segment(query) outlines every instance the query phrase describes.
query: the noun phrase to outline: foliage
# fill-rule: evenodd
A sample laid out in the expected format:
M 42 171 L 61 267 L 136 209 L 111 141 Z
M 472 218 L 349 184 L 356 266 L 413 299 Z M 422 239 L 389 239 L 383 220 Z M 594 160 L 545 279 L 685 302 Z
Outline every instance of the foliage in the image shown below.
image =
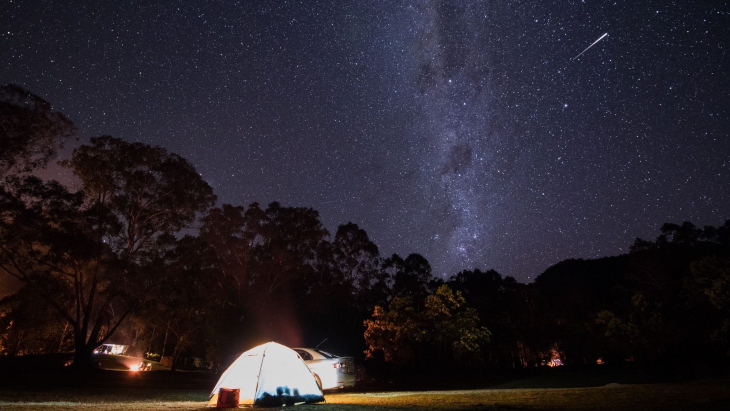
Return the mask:
M 378 248 L 369 238 L 365 231 L 352 222 L 339 226 L 333 242 L 333 263 L 337 273 L 341 274 L 341 280 L 352 286 L 352 297 L 358 300 L 358 305 L 371 309 L 377 304 L 385 302 L 388 292 L 388 281 L 387 276 L 383 276 L 380 267 L 380 258 Z
M 596 322 L 605 330 L 604 335 L 608 340 L 614 359 L 628 359 L 632 358 L 641 360 L 654 359 L 664 354 L 664 339 L 662 334 L 663 328 L 663 320 L 661 314 L 661 305 L 649 302 L 642 294 L 636 293 L 632 298 L 627 318 L 622 318 L 608 310 L 603 310 L 598 313 Z
M 517 283 L 513 277 L 503 277 L 494 270 L 483 272 L 479 270 L 465 270 L 447 280 L 447 284 L 454 290 L 461 292 L 469 306 L 475 309 L 482 322 L 492 333 L 491 341 L 483 347 L 481 357 L 488 359 L 490 367 L 513 368 L 536 362 L 537 358 L 531 350 L 538 346 L 532 340 L 532 335 L 540 330 L 531 289 L 526 284 Z
M 21 179 L 13 179 L 12 184 L 1 199 L 3 216 L 0 226 L 0 270 L 20 280 L 60 314 L 73 328 L 78 350 L 91 350 L 115 330 L 124 317 L 115 318 L 111 313 L 112 305 L 128 306 L 132 280 L 117 257 L 106 244 L 96 241 L 93 229 L 84 217 L 82 193 L 70 193 L 63 186 L 54 182 L 44 183 L 32 176 Z
M 441 285 L 435 292 L 427 297 L 422 317 L 427 329 L 425 334 L 437 348 L 440 351 L 445 349 L 450 351 L 449 356 L 461 361 L 470 362 L 477 362 L 481 360 L 480 353 L 483 344 L 489 342 L 491 334 L 488 329 L 480 324 L 480 320 L 476 310 L 467 306 L 464 298 L 459 291 L 454 292 L 446 285 Z
M 51 307 L 47 304 L 35 293 L 26 287 L 21 289 L 16 293 L 0 300 L 0 355 L 20 355 L 53 353 L 68 349 L 72 341 L 71 329 L 64 319 Z
M 164 275 L 158 275 L 159 282 L 148 298 L 145 309 L 142 313 L 158 320 L 165 329 L 165 334 L 172 343 L 172 350 L 167 352 L 173 359 L 173 367 L 177 366 L 183 353 L 191 350 L 198 353 L 206 351 L 201 345 L 211 344 L 205 332 L 208 323 L 216 321 L 214 314 L 220 309 L 221 301 L 210 296 L 216 280 L 216 272 L 210 250 L 200 238 L 187 235 L 179 240 L 169 238 L 170 244 L 163 246 L 165 252 L 155 264 L 149 266 L 149 270 L 156 270 Z M 162 353 L 166 352 L 167 341 L 163 341 Z
M 717 309 L 730 314 L 730 260 L 722 258 L 717 255 L 711 255 L 690 264 L 690 268 L 692 275 L 692 280 L 701 287 L 701 291 L 712 305 Z
M 156 252 L 155 240 L 161 236 L 179 231 L 193 221 L 197 212 L 202 211 L 214 201 L 212 191 L 187 161 L 162 149 L 136 143 L 132 144 L 109 137 L 93 138 L 90 146 L 82 146 L 74 151 L 72 159 L 66 163 L 82 181 L 84 190 L 74 193 L 55 182 L 44 183 L 34 177 L 10 178 L 2 191 L 2 220 L 0 224 L 0 269 L 18 279 L 42 296 L 74 329 L 76 364 L 79 368 L 89 367 L 92 349 L 112 335 L 155 283 L 154 277 L 142 275 L 144 266 Z
M 189 162 L 178 155 L 168 153 L 165 149 L 140 143 L 129 143 L 117 138 L 103 136 L 90 139 L 90 143 L 74 150 L 71 160 L 61 163 L 71 169 L 81 182 L 89 212 L 87 216 L 94 224 L 98 234 L 108 241 L 115 253 L 125 260 L 133 260 L 152 247 L 157 236 L 167 233 L 174 233 L 186 227 L 195 220 L 196 214 L 204 211 L 216 201 L 210 186 L 200 176 Z
M 49 160 L 63 144 L 65 140 L 76 132 L 72 122 L 61 113 L 52 111 L 51 104 L 17 85 L 7 84 L 0 87 L 0 179 L 12 174 L 29 172 L 36 168 L 45 166 Z
M 376 305 L 372 319 L 366 320 L 365 340 L 367 345 L 366 358 L 374 358 L 381 353 L 384 360 L 401 366 L 413 365 L 416 360 L 424 360 L 424 353 L 429 353 L 429 358 L 444 366 L 447 359 L 473 363 L 478 362 L 481 348 L 490 338 L 490 331 L 480 324 L 479 317 L 475 310 L 466 306 L 466 301 L 459 291 L 455 293 L 446 285 L 442 285 L 432 294 L 426 296 L 424 308 L 420 311 L 415 309 L 410 296 L 393 298 L 387 310 Z
M 417 345 L 423 337 L 425 332 L 422 328 L 410 297 L 395 297 L 391 301 L 387 310 L 379 306 L 375 306 L 372 318 L 365 321 L 366 329 L 364 336 L 367 345 L 366 358 L 376 358 L 378 353 L 382 355 L 385 361 L 400 365 L 410 365 L 417 359 Z
M 711 336 L 714 340 L 719 342 L 726 350 L 727 355 L 730 355 L 730 259 L 721 257 L 717 255 L 711 255 L 690 264 L 691 277 L 687 279 L 687 288 L 699 294 L 710 303 L 715 310 L 711 310 L 708 317 L 714 319 L 713 330 Z

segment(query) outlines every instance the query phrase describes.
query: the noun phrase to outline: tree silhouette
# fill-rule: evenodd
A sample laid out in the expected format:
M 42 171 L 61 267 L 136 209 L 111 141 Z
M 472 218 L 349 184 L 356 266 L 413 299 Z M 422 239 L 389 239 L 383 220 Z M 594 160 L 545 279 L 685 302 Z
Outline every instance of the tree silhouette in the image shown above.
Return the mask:
M 91 138 L 90 145 L 84 145 L 74 150 L 71 160 L 61 163 L 72 169 L 75 175 L 81 179 L 85 202 L 89 209 L 87 216 L 94 224 L 98 235 L 109 243 L 113 250 L 125 261 L 131 261 L 141 257 L 148 248 L 154 245 L 155 238 L 161 234 L 177 232 L 194 221 L 196 214 L 204 211 L 216 201 L 210 186 L 203 180 L 188 161 L 176 154 L 168 153 L 165 149 L 140 143 L 131 143 L 108 136 Z
M 352 286 L 352 296 L 359 310 L 371 311 L 375 305 L 385 303 L 387 296 L 387 278 L 383 276 L 380 267 L 381 262 L 377 246 L 371 241 L 366 232 L 355 224 L 351 223 L 339 226 L 333 242 L 334 255 L 333 259 L 338 271 L 342 274 L 342 281 Z
M 98 345 L 110 337 L 156 282 L 154 277 L 142 276 L 140 267 L 146 264 L 155 251 L 156 239 L 163 235 L 174 233 L 193 222 L 197 213 L 207 209 L 215 199 L 210 188 L 187 161 L 160 148 L 137 143 L 129 143 L 110 137 L 100 137 L 74 150 L 71 160 L 66 163 L 82 181 L 83 190 L 73 194 L 56 182 L 44 183 L 33 177 L 12 179 L 1 198 L 3 214 L 0 224 L 0 268 L 33 289 L 61 314 L 74 330 L 75 368 L 86 369 L 91 366 L 91 354 Z
M 49 160 L 63 144 L 66 139 L 76 133 L 72 122 L 61 113 L 52 111 L 51 104 L 17 85 L 9 84 L 0 87 L 0 179 L 14 173 L 28 172 L 36 168 L 45 166 Z

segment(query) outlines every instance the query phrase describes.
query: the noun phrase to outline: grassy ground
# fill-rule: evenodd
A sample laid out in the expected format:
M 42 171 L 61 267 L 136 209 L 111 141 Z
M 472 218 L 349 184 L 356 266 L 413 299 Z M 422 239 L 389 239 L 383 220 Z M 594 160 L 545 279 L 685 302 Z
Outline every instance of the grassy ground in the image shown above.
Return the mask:
M 460 391 L 440 391 L 344 394 L 327 396 L 328 405 L 334 406 L 337 411 L 353 411 L 361 409 L 406 409 L 411 408 L 441 410 L 726 410 L 730 409 L 730 382 L 713 380 L 688 383 L 670 384 L 640 384 L 634 385 L 612 384 L 601 387 L 575 388 L 508 388 L 495 387 L 491 389 Z
M 600 386 L 581 387 L 586 380 L 579 374 L 562 373 L 517 380 L 483 389 L 436 391 L 374 391 L 367 389 L 348 392 L 325 392 L 326 404 L 302 406 L 297 409 L 314 411 L 415 410 L 419 409 L 440 410 L 730 410 L 730 379 L 715 379 L 676 383 L 636 384 L 610 383 Z M 215 384 L 215 379 L 202 374 L 157 372 L 135 373 L 105 371 L 86 381 L 58 380 L 50 375 L 38 380 L 27 376 L 13 381 L 0 381 L 0 409 L 28 411 L 38 409 L 51 411 L 74 410 L 204 410 L 210 388 Z

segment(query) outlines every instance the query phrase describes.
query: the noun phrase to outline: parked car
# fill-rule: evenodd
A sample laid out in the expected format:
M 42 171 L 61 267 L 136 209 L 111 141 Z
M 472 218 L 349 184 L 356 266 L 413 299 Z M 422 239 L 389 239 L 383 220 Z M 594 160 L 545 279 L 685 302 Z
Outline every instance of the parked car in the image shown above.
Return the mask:
M 312 372 L 321 388 L 324 390 L 329 389 L 349 387 L 354 387 L 356 380 L 356 371 L 353 357 L 340 357 L 318 349 L 304 348 L 293 348 L 299 355 Z

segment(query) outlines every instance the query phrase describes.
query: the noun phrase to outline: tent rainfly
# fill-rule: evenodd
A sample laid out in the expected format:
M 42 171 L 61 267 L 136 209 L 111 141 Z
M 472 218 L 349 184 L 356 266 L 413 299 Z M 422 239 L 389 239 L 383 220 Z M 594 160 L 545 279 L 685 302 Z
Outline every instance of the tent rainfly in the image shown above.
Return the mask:
M 274 342 L 270 342 L 251 349 L 240 355 L 222 375 L 211 394 L 208 407 L 216 407 L 220 388 L 239 389 L 239 405 L 271 407 L 277 406 L 324 402 L 324 396 L 313 374 L 297 353 L 289 348 Z

